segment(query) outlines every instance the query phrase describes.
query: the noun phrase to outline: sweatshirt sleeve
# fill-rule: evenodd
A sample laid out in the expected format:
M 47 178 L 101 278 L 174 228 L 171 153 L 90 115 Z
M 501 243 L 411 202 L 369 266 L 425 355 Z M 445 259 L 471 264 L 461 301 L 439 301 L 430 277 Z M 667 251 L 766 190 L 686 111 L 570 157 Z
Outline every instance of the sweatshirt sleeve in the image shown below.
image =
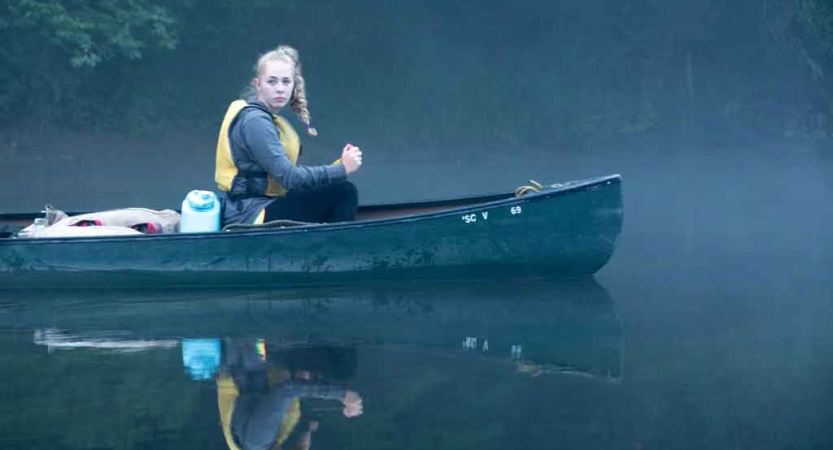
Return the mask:
M 258 113 L 248 115 L 240 124 L 246 147 L 249 151 L 253 160 L 267 172 L 287 190 L 306 190 L 345 180 L 347 176 L 344 165 L 300 166 L 293 165 L 280 142 L 275 126 L 267 115 Z

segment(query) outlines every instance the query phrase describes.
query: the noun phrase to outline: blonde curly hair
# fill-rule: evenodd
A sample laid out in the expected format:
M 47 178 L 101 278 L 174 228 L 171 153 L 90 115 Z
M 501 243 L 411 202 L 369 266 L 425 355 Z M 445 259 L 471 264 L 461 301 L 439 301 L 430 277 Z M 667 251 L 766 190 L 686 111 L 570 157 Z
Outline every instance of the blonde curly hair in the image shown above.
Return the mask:
M 305 84 L 298 52 L 295 48 L 287 45 L 281 45 L 276 48 L 260 56 L 254 69 L 256 76 L 259 76 L 267 63 L 274 61 L 287 61 L 293 63 L 294 68 L 293 72 L 294 84 L 294 89 L 289 102 L 289 107 L 307 127 L 307 133 L 311 136 L 317 136 L 317 130 L 311 126 L 311 118 L 309 110 Z

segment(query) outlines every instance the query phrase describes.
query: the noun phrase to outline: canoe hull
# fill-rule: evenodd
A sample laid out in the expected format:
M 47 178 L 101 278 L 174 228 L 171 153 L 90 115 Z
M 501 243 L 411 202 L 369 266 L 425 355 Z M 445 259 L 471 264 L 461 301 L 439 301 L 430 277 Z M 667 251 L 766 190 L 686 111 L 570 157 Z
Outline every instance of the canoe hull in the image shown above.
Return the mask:
M 613 176 L 568 184 L 545 192 L 434 213 L 379 220 L 291 228 L 215 233 L 181 234 L 98 238 L 10 239 L 0 240 L 0 283 L 11 288 L 192 287 L 281 286 L 381 281 L 421 278 L 491 278 L 497 276 L 577 276 L 595 274 L 610 258 L 621 230 L 623 211 L 619 176 Z

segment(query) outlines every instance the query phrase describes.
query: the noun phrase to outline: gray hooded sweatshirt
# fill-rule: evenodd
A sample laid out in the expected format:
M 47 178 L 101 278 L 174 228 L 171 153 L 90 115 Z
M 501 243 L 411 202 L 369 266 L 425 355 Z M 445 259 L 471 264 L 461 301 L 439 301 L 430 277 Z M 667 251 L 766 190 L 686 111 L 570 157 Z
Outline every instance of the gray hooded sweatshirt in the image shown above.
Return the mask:
M 240 174 L 255 173 L 269 174 L 288 191 L 310 189 L 345 180 L 347 176 L 344 165 L 296 166 L 290 161 L 281 143 L 270 111 L 262 103 L 253 101 L 241 111 L 229 128 L 229 139 L 232 158 L 240 173 L 233 181 L 231 192 L 221 193 L 224 203 L 222 218 L 223 225 L 242 223 L 253 223 L 262 210 L 272 202 L 273 198 L 251 193 L 265 192 L 267 181 L 265 177 L 240 176 Z

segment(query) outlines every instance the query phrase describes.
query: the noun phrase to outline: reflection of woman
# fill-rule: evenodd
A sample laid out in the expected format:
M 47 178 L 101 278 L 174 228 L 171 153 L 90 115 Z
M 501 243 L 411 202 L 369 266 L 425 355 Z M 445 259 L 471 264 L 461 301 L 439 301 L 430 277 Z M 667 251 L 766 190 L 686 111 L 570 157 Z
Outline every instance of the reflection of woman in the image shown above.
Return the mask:
M 270 356 L 270 361 L 267 365 L 265 348 L 262 340 L 226 340 L 224 344 L 224 364 L 217 379 L 219 412 L 224 435 L 230 450 L 265 450 L 283 448 L 290 440 L 301 419 L 301 400 L 312 398 L 340 401 L 344 405 L 343 412 L 346 417 L 355 417 L 363 412 L 362 400 L 357 393 L 313 376 L 313 372 L 319 375 L 324 369 L 325 374 L 348 373 L 354 370 L 348 365 L 355 360 L 355 353 L 349 350 L 325 349 L 301 350 L 286 350 Z M 295 445 L 307 449 L 310 444 L 311 434 L 317 427 L 317 422 L 310 422 L 301 436 L 294 436 Z M 321 367 L 321 361 L 315 359 L 303 360 L 316 355 L 316 351 L 329 357 L 329 370 Z M 305 361 L 311 370 L 295 369 L 304 366 Z

